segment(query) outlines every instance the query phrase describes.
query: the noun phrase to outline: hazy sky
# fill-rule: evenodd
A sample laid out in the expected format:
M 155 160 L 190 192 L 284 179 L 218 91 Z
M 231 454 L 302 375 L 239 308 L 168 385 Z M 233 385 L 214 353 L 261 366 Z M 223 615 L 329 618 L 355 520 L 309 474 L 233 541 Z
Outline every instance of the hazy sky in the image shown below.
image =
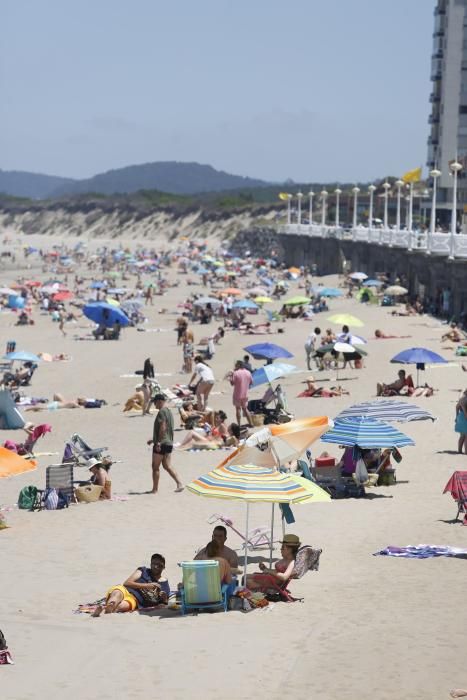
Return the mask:
M 198 161 L 229 172 L 276 181 L 365 180 L 389 174 L 398 175 L 425 162 L 434 0 L 100 0 L 0 0 L 0 167 L 82 178 L 123 165 L 161 160 Z

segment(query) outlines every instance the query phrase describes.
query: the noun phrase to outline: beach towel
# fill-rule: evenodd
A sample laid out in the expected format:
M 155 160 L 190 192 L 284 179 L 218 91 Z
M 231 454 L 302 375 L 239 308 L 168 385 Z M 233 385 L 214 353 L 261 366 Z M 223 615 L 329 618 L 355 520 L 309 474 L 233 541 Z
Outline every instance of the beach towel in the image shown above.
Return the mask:
M 467 471 L 455 471 L 452 475 L 444 488 L 443 493 L 450 492 L 454 500 L 459 501 L 464 503 L 467 502 Z
M 454 547 L 423 544 L 418 545 L 411 545 L 403 547 L 389 546 L 384 549 L 374 553 L 374 556 L 382 555 L 396 557 L 409 558 L 424 559 L 443 556 L 450 557 L 456 557 L 467 558 L 467 549 Z
M 322 553 L 322 549 L 315 549 L 309 545 L 304 545 L 298 550 L 295 561 L 294 570 L 294 578 L 301 578 L 308 571 L 319 571 L 320 557 Z

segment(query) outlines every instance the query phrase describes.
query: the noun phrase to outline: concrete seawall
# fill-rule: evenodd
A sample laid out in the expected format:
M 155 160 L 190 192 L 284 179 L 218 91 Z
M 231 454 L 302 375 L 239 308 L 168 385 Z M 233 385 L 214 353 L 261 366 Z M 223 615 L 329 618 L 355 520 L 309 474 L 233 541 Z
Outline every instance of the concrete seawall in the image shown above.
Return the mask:
M 329 238 L 325 239 L 291 234 L 280 234 L 271 229 L 261 229 L 240 232 L 234 243 L 243 252 L 246 245 L 254 252 L 269 255 L 273 249 L 287 265 L 296 266 L 316 264 L 320 275 L 342 273 L 346 263 L 352 271 L 365 271 L 371 278 L 380 272 L 389 272 L 392 282 L 398 277 L 413 297 L 417 295 L 426 301 L 431 299 L 439 306 L 443 291 L 449 300 L 449 310 L 447 314 L 459 317 L 463 312 L 467 312 L 467 261 L 450 260 L 445 257 L 429 256 L 416 250 L 411 251 L 374 244 L 345 241 Z

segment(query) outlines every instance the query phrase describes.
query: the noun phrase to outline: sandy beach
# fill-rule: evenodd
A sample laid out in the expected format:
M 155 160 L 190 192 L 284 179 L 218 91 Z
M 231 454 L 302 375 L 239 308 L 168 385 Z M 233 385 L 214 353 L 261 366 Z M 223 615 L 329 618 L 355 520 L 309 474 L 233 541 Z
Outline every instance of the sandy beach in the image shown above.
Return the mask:
M 64 410 L 23 414 L 37 423 L 44 418 L 54 429 L 36 448 L 57 455 L 39 457 L 38 470 L 0 481 L 0 500 L 10 527 L 0 533 L 2 595 L 0 622 L 16 664 L 1 669 L 0 696 L 6 700 L 73 697 L 89 700 L 116 698 L 140 699 L 149 697 L 223 699 L 309 697 L 325 700 L 416 700 L 448 697 L 450 687 L 467 687 L 464 643 L 465 560 L 444 558 L 412 560 L 372 556 L 387 545 L 432 544 L 465 547 L 467 528 L 447 522 L 456 514 L 456 503 L 442 490 L 453 471 L 467 469 L 467 456 L 456 454 L 455 405 L 467 382 L 459 358 L 440 341 L 446 326 L 428 316 L 392 317 L 389 310 L 344 298 L 329 300 L 330 312 L 317 315 L 313 321 L 295 320 L 274 324 L 285 331 L 269 338 L 293 352 L 293 362 L 305 371 L 281 380 L 294 416 L 336 416 L 344 407 L 375 397 L 377 381 L 393 382 L 400 366 L 388 362 L 401 349 L 422 345 L 449 359 L 449 365 L 427 368 L 423 378 L 437 389 L 434 396 L 410 400 L 433 413 L 438 420 L 395 424 L 417 444 L 403 449 L 403 461 L 397 467 L 397 486 L 370 489 L 366 498 L 293 506 L 297 523 L 286 531 L 298 534 L 303 542 L 323 549 L 320 569 L 291 584 L 294 595 L 305 597 L 303 603 L 278 603 L 252 613 L 231 612 L 182 617 L 179 611 L 106 615 L 98 619 L 72 613 L 79 604 L 97 600 L 158 551 L 165 555 L 171 589 L 181 580 L 178 562 L 188 559 L 210 539 L 212 526 L 206 521 L 214 513 L 226 514 L 243 532 L 245 507 L 237 503 L 196 497 L 187 491 L 178 494 L 163 471 L 159 495 L 143 494 L 151 487 L 150 450 L 146 442 L 152 435 L 153 417 L 122 413 L 123 405 L 139 380 L 132 374 L 151 356 L 161 385 L 166 388 L 189 377 L 179 373 L 183 355 L 174 333 L 177 305 L 200 286 L 188 286 L 174 266 L 166 271 L 169 281 L 182 280 L 146 309 L 145 332 L 125 328 L 118 342 L 73 339 L 94 327 L 86 318 L 67 325 L 65 339 L 49 317 L 34 310 L 35 326 L 14 327 L 15 316 L 7 311 L 0 315 L 0 347 L 15 339 L 19 350 L 70 354 L 72 361 L 41 363 L 28 390 L 35 396 L 96 396 L 109 404 L 98 410 Z M 66 510 L 29 513 L 14 508 L 21 487 L 30 484 L 45 487 L 45 466 L 60 461 L 66 439 L 77 431 L 93 446 L 107 446 L 117 463 L 112 468 L 112 489 L 118 500 L 73 506 Z M 338 380 L 351 395 L 333 398 L 296 398 L 307 375 L 303 345 L 313 326 L 328 327 L 327 316 L 339 312 L 354 314 L 366 324 L 355 331 L 369 340 L 363 370 L 344 369 Z M 234 418 L 230 384 L 223 378 L 247 345 L 264 339 L 228 331 L 211 364 L 217 380 L 208 404 Z M 184 483 L 210 470 L 227 455 L 224 451 L 174 452 L 173 463 Z M 269 524 L 270 506 L 255 504 L 251 509 L 251 527 Z M 196 342 L 219 326 L 217 322 L 193 327 Z M 340 457 L 339 447 L 316 442 L 311 449 L 315 456 L 326 450 Z M 51 276 L 34 266 L 17 274 L 45 279 Z M 374 340 L 374 329 L 411 338 Z M 241 539 L 229 531 L 227 544 L 241 553 Z M 30 236 L 28 242 L 50 247 L 56 240 Z M 12 270 L 4 270 L 0 281 L 7 286 L 16 280 Z M 312 372 L 319 380 L 335 379 L 335 371 Z M 267 552 L 250 553 L 251 570 Z M 2 431 L 1 440 L 18 439 L 18 432 Z M 319 279 L 326 285 L 337 285 L 337 276 Z M 265 389 L 260 387 L 250 393 L 258 399 Z M 291 285 L 291 294 L 300 292 L 297 281 Z M 79 269 L 90 280 L 94 273 Z M 174 410 L 176 428 L 181 424 Z M 279 309 L 280 301 L 267 308 Z

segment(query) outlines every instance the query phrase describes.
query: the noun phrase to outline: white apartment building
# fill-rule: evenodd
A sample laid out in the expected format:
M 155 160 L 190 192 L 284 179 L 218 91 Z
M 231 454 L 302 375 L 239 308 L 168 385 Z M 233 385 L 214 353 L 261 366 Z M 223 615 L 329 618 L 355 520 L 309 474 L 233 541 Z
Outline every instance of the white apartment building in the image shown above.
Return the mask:
M 467 211 L 467 0 L 437 0 L 434 15 L 433 51 L 431 69 L 432 90 L 430 101 L 432 106 L 429 121 L 431 129 L 428 141 L 428 156 L 427 163 L 429 170 L 436 168 L 442 172 L 438 182 L 438 220 L 447 222 L 452 204 L 452 178 L 448 164 L 457 157 L 464 168 L 460 173 L 458 180 L 458 197 L 457 202 L 459 213 Z

